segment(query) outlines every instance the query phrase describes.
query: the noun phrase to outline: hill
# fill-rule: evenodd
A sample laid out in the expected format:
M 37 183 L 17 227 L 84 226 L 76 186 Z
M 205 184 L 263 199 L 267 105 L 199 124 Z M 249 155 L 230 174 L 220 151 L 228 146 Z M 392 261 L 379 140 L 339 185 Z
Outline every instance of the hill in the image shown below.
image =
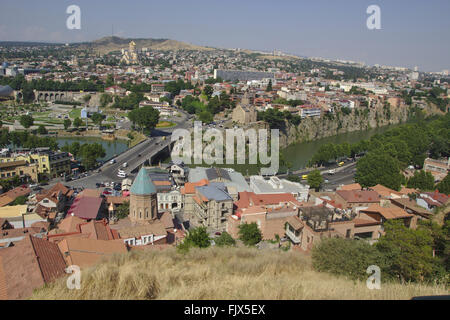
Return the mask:
M 132 38 L 122 38 L 114 36 L 112 37 L 105 37 L 91 42 L 87 42 L 76 44 L 74 45 L 83 48 L 89 48 L 100 54 L 106 54 L 112 51 L 117 51 L 128 47 L 129 42 L 134 41 L 138 49 L 145 48 L 156 50 L 169 50 L 173 51 L 180 50 L 195 50 L 199 51 L 208 50 L 213 50 L 212 48 L 208 48 L 194 45 L 188 43 L 167 39 L 154 39 Z
M 246 248 L 209 248 L 207 249 L 192 249 L 188 254 L 181 254 L 172 249 L 163 251 L 143 250 L 115 256 L 93 268 L 82 270 L 81 290 L 67 290 L 65 279 L 61 279 L 47 287 L 35 291 L 32 299 L 56 300 L 63 299 L 160 299 L 168 300 L 189 299 L 197 300 L 216 299 L 254 299 L 258 300 L 273 299 L 408 299 L 414 296 L 449 294 L 444 288 L 413 284 L 382 284 L 380 290 L 369 290 L 363 282 L 353 281 L 314 271 L 311 267 L 310 258 L 295 252 L 262 251 Z

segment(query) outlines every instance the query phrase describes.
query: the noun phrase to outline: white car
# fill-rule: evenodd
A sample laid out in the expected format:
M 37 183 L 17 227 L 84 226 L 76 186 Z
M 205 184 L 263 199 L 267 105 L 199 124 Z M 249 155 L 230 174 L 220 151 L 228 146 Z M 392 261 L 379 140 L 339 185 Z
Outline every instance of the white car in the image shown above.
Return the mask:
M 116 162 L 115 158 L 114 160 L 113 158 L 111 161 L 110 159 L 110 164 L 115 164 Z
M 128 167 L 128 163 L 126 162 L 124 163 L 123 163 L 122 167 L 124 168 Z
M 122 178 L 126 178 L 127 176 L 128 175 L 124 172 L 119 172 L 117 175 L 117 177 Z

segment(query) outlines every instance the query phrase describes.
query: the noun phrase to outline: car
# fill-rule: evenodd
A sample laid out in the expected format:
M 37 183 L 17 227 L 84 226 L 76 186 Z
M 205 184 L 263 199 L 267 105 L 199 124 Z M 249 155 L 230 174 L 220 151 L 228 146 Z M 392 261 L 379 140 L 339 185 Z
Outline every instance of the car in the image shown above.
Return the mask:
M 119 174 L 125 174 L 126 172 L 124 170 L 120 169 L 118 171 Z
M 127 174 L 125 173 L 119 173 L 118 172 L 117 177 L 122 178 L 126 178 L 127 176 Z
M 341 162 L 337 165 L 340 167 L 344 165 L 346 163 L 342 161 L 343 162 Z
M 334 169 L 332 169 L 327 172 L 329 173 L 327 174 L 332 175 L 336 173 L 336 170 Z
M 128 163 L 126 162 L 122 164 L 123 169 L 124 168 L 128 167 Z
M 121 191 L 122 189 L 122 188 L 120 184 L 116 184 L 113 189 L 116 191 Z
M 29 187 L 30 188 L 32 189 L 38 186 L 38 184 L 30 184 Z
M 138 154 L 138 157 L 141 157 L 141 154 Z
M 115 158 L 114 160 L 113 158 L 112 161 L 111 159 L 109 163 L 111 164 L 115 164 L 116 162 Z
M 302 175 L 302 179 L 305 180 L 308 178 L 308 175 Z

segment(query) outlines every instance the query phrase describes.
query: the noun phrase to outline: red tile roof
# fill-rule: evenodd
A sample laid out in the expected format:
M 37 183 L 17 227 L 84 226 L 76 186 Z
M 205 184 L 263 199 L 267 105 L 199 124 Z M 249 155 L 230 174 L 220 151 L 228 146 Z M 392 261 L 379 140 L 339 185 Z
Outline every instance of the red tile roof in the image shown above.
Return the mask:
M 337 190 L 336 193 L 349 203 L 371 203 L 369 202 L 376 203 L 380 201 L 380 199 L 379 194 L 375 191 L 369 190 Z

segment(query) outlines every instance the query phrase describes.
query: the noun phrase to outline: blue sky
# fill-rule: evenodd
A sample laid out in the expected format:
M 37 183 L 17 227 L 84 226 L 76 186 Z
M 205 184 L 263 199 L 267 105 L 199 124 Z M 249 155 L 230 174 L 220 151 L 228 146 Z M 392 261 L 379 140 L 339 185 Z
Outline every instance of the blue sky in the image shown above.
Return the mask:
M 107 0 L 41 0 L 37 1 L 23 0 L 2 0 L 0 15 L 0 40 L 24 41 L 76 42 L 96 39 L 110 35 L 114 24 L 114 35 L 123 37 L 168 38 L 200 45 L 228 48 L 244 48 L 258 50 L 280 50 L 301 55 L 361 61 L 371 65 L 379 64 L 412 67 L 417 66 L 424 71 L 439 71 L 450 68 L 450 1 L 446 0 L 314 0 L 281 0 L 277 1 L 255 0 L 158 0 L 129 0 L 125 1 Z M 71 3 L 81 7 L 81 30 L 67 30 L 66 25 L 66 9 Z M 381 30 L 368 30 L 366 26 L 366 9 L 371 3 L 381 7 Z

